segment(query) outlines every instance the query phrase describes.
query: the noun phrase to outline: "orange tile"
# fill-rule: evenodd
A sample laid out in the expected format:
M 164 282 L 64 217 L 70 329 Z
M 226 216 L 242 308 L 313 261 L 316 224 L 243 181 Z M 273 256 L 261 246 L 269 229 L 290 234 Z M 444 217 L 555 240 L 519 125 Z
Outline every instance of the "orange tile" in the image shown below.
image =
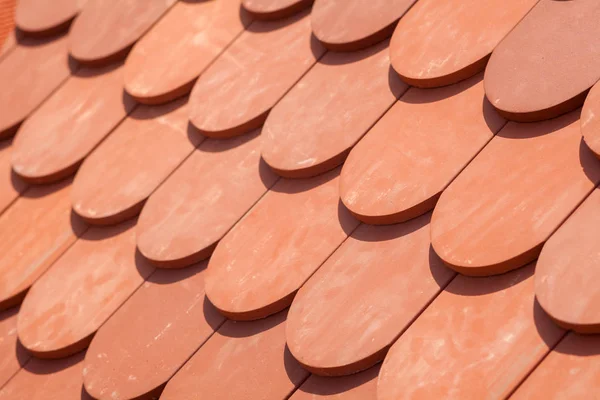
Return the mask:
M 342 377 L 323 377 L 312 375 L 290 398 L 290 400 L 377 400 L 376 392 L 377 376 L 380 370 L 379 365 L 362 372 L 348 376 Z
M 114 227 L 98 228 L 91 228 L 68 250 L 51 267 L 31 288 L 24 300 L 18 318 L 18 333 L 20 342 L 33 354 L 40 358 L 61 358 L 75 353 L 87 347 L 94 333 L 144 281 L 154 269 L 135 253 L 135 220 Z
M 335 51 L 354 51 L 368 47 L 391 36 L 397 21 L 417 0 L 315 0 L 312 12 L 312 28 L 315 36 L 328 48 Z
M 411 89 L 396 103 L 352 150 L 342 170 L 340 188 L 341 198 L 343 202 L 358 219 L 371 224 L 386 224 L 402 222 L 432 210 L 440 194 L 503 125 L 504 121 L 484 99 L 483 76 L 479 75 L 456 85 L 431 90 Z
M 453 0 L 449 1 L 421 0 L 400 20 L 393 36 L 390 50 L 393 68 L 409 84 L 419 87 L 435 87 L 453 84 L 483 71 L 492 51 L 498 44 L 530 10 L 539 0 L 519 0 L 508 2 L 501 0 L 494 0 L 483 2 L 476 0 Z
M 177 0 L 120 0 L 115 2 L 111 1 L 89 1 L 75 20 L 69 32 L 69 49 L 71 56 L 81 63 L 91 65 L 104 65 L 113 61 L 125 58 L 132 45 L 174 4 Z
M 30 35 L 41 36 L 48 36 L 58 32 L 67 30 L 73 19 L 80 11 L 88 0 L 55 0 L 51 1 L 43 0 L 18 0 L 15 17 L 18 28 Z
M 536 269 L 536 296 L 542 307 L 557 323 L 566 328 L 585 333 L 600 333 L 600 311 L 597 306 L 600 296 L 596 277 L 600 278 L 598 267 L 600 260 L 598 249 L 600 230 L 600 217 L 597 212 L 600 208 L 600 190 L 596 189 L 583 203 L 550 238 L 543 247 Z
M 212 399 L 248 399 L 279 400 L 284 398 L 294 390 L 308 375 L 287 351 L 285 344 L 285 313 L 280 313 L 266 319 L 250 322 L 240 322 L 228 321 L 213 335 L 173 378 L 167 385 L 161 397 L 162 400 L 176 400 L 196 399 L 200 393 L 203 398 Z
M 99 399 L 110 397 L 124 399 L 158 397 L 166 382 L 212 334 L 225 320 L 205 299 L 203 270 L 207 263 L 201 263 L 186 269 L 176 270 L 160 270 L 153 274 L 148 280 L 100 329 L 92 341 L 86 355 L 83 373 L 85 387 L 88 393 Z
M 232 44 L 199 78 L 190 96 L 190 121 L 204 134 L 211 137 L 228 137 L 243 134 L 261 126 L 270 110 L 316 61 L 325 51 L 319 43 L 312 38 L 309 15 L 305 12 L 287 19 L 271 22 L 254 21 Z
M 73 210 L 90 224 L 108 225 L 121 222 L 138 214 L 147 198 L 185 159 L 204 138 L 188 126 L 188 109 L 183 99 L 162 106 L 152 107 L 142 106 L 138 108 L 112 132 L 110 136 L 84 161 L 74 181 L 72 194 Z
M 378 384 L 378 400 L 399 399 L 430 399 L 434 398 L 457 399 L 501 399 L 509 395 L 546 354 L 562 337 L 563 331 L 554 325 L 534 300 L 533 264 L 525 268 L 495 277 L 477 278 L 458 276 L 421 315 L 391 348 L 381 369 Z
M 232 319 L 247 320 L 262 318 L 282 310 L 290 305 L 296 292 L 359 224 L 338 201 L 339 168 L 319 177 L 300 181 L 280 180 L 236 225 L 220 242 L 210 260 L 205 279 L 207 297 L 222 313 Z
M 11 145 L 10 141 L 0 142 L 0 214 L 27 188 L 27 184 L 14 173 L 11 168 Z
M 243 7 L 253 16 L 258 19 L 271 20 L 283 18 L 296 14 L 302 10 L 311 6 L 314 0 L 242 0 Z
M 431 239 L 435 252 L 452 268 L 466 275 L 488 275 L 502 273 L 519 267 L 537 258 L 543 244 L 577 206 L 592 190 L 600 180 L 600 163 L 582 143 L 579 130 L 578 111 L 559 118 L 534 124 L 509 123 L 477 156 L 442 194 L 433 214 Z
M 596 84 L 592 88 L 587 96 L 581 112 L 581 131 L 585 143 L 600 159 L 600 120 L 598 117 L 600 114 L 600 84 Z
M 8 34 L 1 46 L 0 49 L 0 60 L 3 58 L 15 48 L 16 48 L 17 44 L 17 37 L 18 35 L 16 29 L 12 29 Z
M 120 65 L 113 65 L 102 69 L 81 69 L 47 100 L 21 127 L 14 141 L 12 160 L 13 170 L 24 180 L 34 183 L 45 183 L 57 181 L 74 173 L 84 159 L 134 107 L 134 102 L 124 94 L 122 87 L 123 69 Z
M 0 387 L 3 387 L 20 368 L 28 361 L 29 357 L 24 348 L 18 343 L 17 332 L 17 314 L 20 309 L 16 308 L 0 312 Z
M 82 368 L 83 352 L 63 360 L 40 360 L 33 358 L 24 368 L 20 370 L 10 382 L 0 390 L 0 400 L 92 400 L 91 397 L 84 392 L 82 386 Z
M 600 338 L 596 336 L 582 336 L 571 333 L 565 337 L 523 383 L 510 399 L 521 400 L 536 398 L 541 398 L 551 400 L 567 399 L 574 400 L 584 400 L 596 397 L 600 390 Z
M 486 95 L 492 104 L 506 117 L 515 121 L 528 122 L 552 118 L 575 109 L 583 104 L 586 92 L 600 77 L 600 61 L 595 50 L 600 44 L 600 25 L 596 24 L 600 16 L 600 3 L 594 0 L 563 1 L 541 0 L 495 49 L 490 59 L 485 76 Z
M 287 321 L 287 342 L 292 354 L 304 367 L 315 374 L 333 376 L 350 374 L 367 368 L 382 360 L 390 346 L 415 318 L 437 295 L 456 274 L 447 268 L 430 248 L 429 214 L 403 224 L 381 227 L 362 225 L 340 247 L 308 281 L 299 291 L 291 306 Z
M 173 7 L 133 48 L 127 59 L 125 66 L 125 90 L 139 102 L 147 104 L 159 104 L 172 100 L 189 92 L 197 78 L 249 23 L 251 19 L 240 11 L 240 0 L 219 0 L 194 2 L 184 1 L 176 3 Z
M 156 191 L 149 199 L 141 213 L 137 230 L 137 245 L 142 254 L 159 267 L 183 267 L 208 258 L 211 254 L 216 244 L 231 228 L 261 197 L 276 182 L 276 177 L 260 159 L 260 141 L 258 137 L 259 130 L 254 133 L 227 140 L 206 140 Z
M 66 181 L 58 184 L 31 188 L 0 216 L 0 280 L 0 309 L 4 309 L 13 305 L 20 303 L 27 290 L 46 270 L 76 239 L 86 229 L 83 223 L 71 214 L 69 195 L 70 182 Z
M 349 151 L 368 130 L 407 88 L 394 74 L 390 74 L 389 59 L 387 41 L 363 51 L 352 53 L 330 53 L 325 55 L 291 90 L 273 109 L 266 121 L 263 130 L 263 140 L 262 155 L 266 162 L 280 175 L 293 178 L 314 176 L 339 166 L 345 159 Z
M 0 139 L 14 135 L 21 123 L 69 76 L 70 72 L 67 54 L 67 45 L 66 36 L 52 40 L 40 40 L 28 39 L 21 42 L 8 54 L 0 62 L 0 109 Z

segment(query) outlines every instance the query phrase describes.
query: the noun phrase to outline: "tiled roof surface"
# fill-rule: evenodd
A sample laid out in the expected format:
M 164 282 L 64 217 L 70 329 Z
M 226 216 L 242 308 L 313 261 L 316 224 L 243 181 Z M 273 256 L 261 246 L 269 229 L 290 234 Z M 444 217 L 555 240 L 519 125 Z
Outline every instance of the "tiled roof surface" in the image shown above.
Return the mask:
M 593 0 L 99 0 L 0 0 L 0 400 L 264 399 L 268 400 L 523 399 L 600 399 L 600 185 L 600 3 Z

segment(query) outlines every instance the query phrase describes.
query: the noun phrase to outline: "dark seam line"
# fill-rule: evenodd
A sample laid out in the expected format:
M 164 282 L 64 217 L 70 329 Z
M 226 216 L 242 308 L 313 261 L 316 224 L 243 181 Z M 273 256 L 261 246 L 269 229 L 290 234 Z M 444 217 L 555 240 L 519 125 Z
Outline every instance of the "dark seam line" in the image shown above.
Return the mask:
M 312 375 L 311 373 L 307 373 L 306 377 L 305 377 L 296 385 L 291 390 L 284 398 L 284 400 L 289 400 L 300 388 Z M 307 371 L 303 369 L 304 371 L 309 372 Z
M 4 384 L 0 386 L 0 394 L 2 391 L 16 376 L 20 372 L 29 364 L 33 357 L 28 353 L 26 353 L 28 357 L 27 361 L 14 372 L 10 377 Z

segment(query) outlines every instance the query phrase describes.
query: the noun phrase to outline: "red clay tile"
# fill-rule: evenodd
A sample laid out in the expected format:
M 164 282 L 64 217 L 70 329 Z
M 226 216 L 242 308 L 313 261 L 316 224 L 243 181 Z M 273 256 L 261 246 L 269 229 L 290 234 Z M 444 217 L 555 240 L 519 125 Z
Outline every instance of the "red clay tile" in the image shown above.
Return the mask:
M 543 312 L 534 299 L 533 264 L 528 267 L 499 276 L 486 278 L 477 278 L 458 276 L 417 319 L 392 347 L 382 366 L 378 383 L 378 400 L 397 399 L 430 399 L 434 398 L 455 399 L 505 399 L 559 340 L 564 333 Z
M 600 77 L 600 59 L 596 50 L 600 43 L 600 26 L 597 22 L 600 18 L 600 4 L 595 0 L 562 1 L 550 0 L 541 0 L 531 11 L 506 37 L 493 52 L 486 70 L 485 81 L 486 94 L 491 103 L 507 118 L 524 122 L 535 121 L 552 118 L 575 109 L 583 104 L 586 92 Z
M 376 400 L 376 391 L 377 377 L 380 369 L 378 365 L 359 373 L 343 377 L 322 377 L 313 375 L 289 398 L 292 400 Z
M 581 131 L 585 143 L 600 159 L 600 119 L 598 118 L 600 115 L 600 84 L 595 84 L 588 94 L 581 112 Z
M 543 244 L 600 180 L 600 163 L 582 142 L 579 130 L 578 111 L 559 118 L 534 124 L 510 123 L 498 134 L 491 141 L 442 194 L 433 214 L 431 232 L 432 244 L 437 254 L 452 268 L 465 275 L 488 275 L 502 273 L 519 267 L 537 258 Z
M 17 45 L 17 31 L 14 29 L 9 32 L 9 33 L 5 40 L 0 47 L 0 59 L 4 58 L 7 54 L 11 52 Z
M 281 313 L 262 320 L 250 322 L 242 322 L 228 321 L 215 333 L 168 383 L 161 397 L 162 400 L 180 400 L 204 398 L 209 399 L 248 399 L 279 400 L 284 398 L 294 390 L 308 375 L 293 358 L 285 347 L 285 313 Z
M 392 38 L 391 49 L 391 61 L 395 71 L 409 84 L 419 87 L 437 87 L 456 83 L 483 71 L 492 51 L 498 44 L 539 0 L 516 0 L 508 2 L 504 0 L 491 0 L 483 2 L 476 0 L 452 0 L 448 1 L 428 0 L 420 0 L 399 22 Z
M 351 53 L 330 53 L 324 56 L 291 90 L 273 109 L 266 121 L 263 130 L 263 142 L 262 155 L 266 162 L 280 175 L 292 178 L 314 176 L 334 168 L 342 164 L 350 150 L 368 130 L 407 88 L 395 75 L 390 73 L 387 41 L 363 51 Z
M 309 7 L 313 4 L 314 0 L 242 0 L 243 7 L 254 17 L 258 19 L 271 20 L 287 17 L 292 15 L 304 9 Z
M 154 269 L 142 258 L 135 254 L 135 220 L 117 226 L 101 228 L 91 228 L 68 250 L 51 267 L 31 288 L 24 300 L 18 318 L 18 338 L 28 351 L 39 358 L 61 358 L 75 353 L 87 347 L 96 331 L 143 282 Z
M 137 243 L 139 251 L 157 266 L 166 268 L 183 267 L 208 258 L 218 242 L 231 228 L 261 197 L 276 182 L 276 175 L 260 160 L 260 146 L 259 131 L 242 137 L 225 140 L 208 139 L 166 180 L 148 200 L 140 216 L 137 231 Z
M 173 7 L 133 48 L 127 59 L 125 66 L 125 90 L 139 102 L 147 104 L 160 104 L 186 94 L 191 90 L 196 79 L 225 48 L 251 21 L 240 9 L 240 0 L 219 0 L 215 1 L 183 1 L 176 3 Z
M 600 333 L 600 311 L 597 306 L 600 296 L 600 291 L 597 284 L 600 273 L 598 266 L 600 259 L 598 248 L 600 233 L 600 190 L 596 189 L 583 203 L 551 237 L 544 246 L 537 264 L 536 273 L 536 296 L 542 307 L 560 326 L 584 333 Z
M 171 271 L 160 270 L 153 274 L 148 280 L 100 329 L 88 349 L 83 371 L 85 388 L 90 394 L 99 399 L 108 398 L 131 399 L 157 397 L 167 381 L 212 334 L 215 329 L 225 320 L 206 300 L 204 294 L 204 278 L 202 270 L 206 267 L 206 262 L 186 269 Z
M 372 45 L 391 36 L 398 20 L 417 0 L 316 0 L 311 14 L 313 34 L 328 48 L 335 51 L 355 51 Z
M 4 309 L 13 305 L 20 303 L 27 290 L 64 251 L 75 241 L 77 236 L 85 231 L 85 226 L 80 220 L 72 217 L 69 196 L 69 180 L 59 184 L 31 188 L 26 192 L 9 208 L 0 217 L 0 280 L 0 309 Z
M 128 52 L 135 42 L 174 4 L 177 0 L 121 0 L 117 1 L 89 1 L 74 22 L 69 33 L 69 47 L 70 53 L 75 59 L 83 64 L 94 65 L 103 65 L 113 61 L 125 58 Z
M 305 12 L 287 19 L 270 22 L 255 21 L 231 45 L 199 78 L 190 96 L 190 120 L 204 134 L 211 137 L 227 137 L 239 135 L 261 126 L 270 110 L 316 61 L 326 50 L 311 36 L 310 19 Z
M 210 260 L 205 280 L 207 297 L 226 317 L 237 320 L 249 320 L 262 318 L 282 310 L 290 305 L 297 291 L 359 224 L 338 201 L 339 168 L 318 177 L 300 181 L 280 180 L 234 227 L 218 245 Z
M 69 76 L 70 72 L 67 54 L 67 45 L 66 36 L 52 40 L 40 40 L 28 39 L 22 41 L 8 54 L 0 62 L 0 109 L 0 139 L 14 135 L 20 125 L 29 115 L 38 106 Z
M 287 320 L 287 342 L 292 354 L 306 369 L 319 375 L 337 376 L 350 374 L 367 368 L 382 360 L 390 346 L 415 318 L 437 295 L 455 275 L 454 271 L 448 270 L 430 248 L 429 214 L 403 224 L 381 227 L 361 225 L 350 237 L 301 288 L 293 302 Z
M 67 30 L 73 19 L 80 11 L 88 0 L 18 0 L 15 16 L 15 22 L 19 29 L 30 35 L 41 36 L 47 36 L 62 31 Z
M 482 74 L 455 85 L 437 89 L 411 89 L 392 107 L 351 152 L 342 170 L 340 188 L 342 201 L 358 219 L 370 224 L 386 224 L 402 222 L 433 209 L 439 195 L 502 126 L 504 122 L 484 98 Z
M 596 397 L 600 390 L 600 336 L 583 336 L 570 333 L 554 349 L 523 383 L 511 398 L 515 400 L 524 400 L 538 398 L 553 400 L 567 399 L 574 400 L 586 400 Z
M 11 169 L 11 145 L 10 141 L 0 142 L 0 214 L 27 188 L 27 184 L 20 179 Z
M 0 387 L 3 387 L 20 368 L 28 361 L 29 357 L 24 348 L 18 343 L 17 334 L 17 318 L 18 308 L 13 308 L 0 313 Z
M 15 172 L 26 181 L 34 183 L 45 183 L 57 181 L 74 173 L 85 158 L 134 107 L 134 103 L 129 97 L 125 96 L 122 87 L 123 67 L 113 65 L 102 69 L 81 69 L 45 102 L 20 128 L 13 145 L 12 165 Z
M 146 199 L 193 150 L 204 139 L 189 127 L 187 118 L 188 110 L 183 99 L 165 105 L 152 107 L 142 106 L 136 109 L 83 163 L 74 180 L 72 198 L 74 211 L 90 224 L 108 225 L 121 222 L 138 214 L 141 210 Z
M 82 390 L 82 380 L 83 352 L 63 360 L 43 360 L 33 359 L 22 369 L 18 372 L 15 376 L 0 392 L 0 400 L 92 400 L 90 396 Z

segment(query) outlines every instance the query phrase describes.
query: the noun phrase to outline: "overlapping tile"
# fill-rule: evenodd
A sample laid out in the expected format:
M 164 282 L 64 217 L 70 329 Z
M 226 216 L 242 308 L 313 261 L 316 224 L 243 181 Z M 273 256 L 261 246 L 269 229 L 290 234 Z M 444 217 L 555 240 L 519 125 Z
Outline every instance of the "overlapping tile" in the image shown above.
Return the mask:
M 414 4 L 416 0 L 315 0 L 312 12 L 312 28 L 315 35 L 327 48 L 337 51 L 354 51 L 368 47 L 392 35 L 394 29 L 399 18 Z
M 70 54 L 79 62 L 90 65 L 103 65 L 124 58 L 135 42 L 174 4 L 177 0 L 120 0 L 115 2 L 111 1 L 89 1 L 75 20 L 70 30 L 69 37 L 69 46 Z
M 377 400 L 376 393 L 377 376 L 380 370 L 379 365 L 359 373 L 343 377 L 322 377 L 314 375 L 309 378 L 294 394 L 290 399 L 293 400 L 361 400 Z
M 600 296 L 600 291 L 597 285 L 598 264 L 600 257 L 598 252 L 600 231 L 598 211 L 600 210 L 600 190 L 596 189 L 552 236 L 546 243 L 542 250 L 536 269 L 536 296 L 544 310 L 557 322 L 563 327 L 585 333 L 600 333 L 600 313 L 597 306 Z
M 49 361 L 45 360 L 33 359 L 10 380 L 5 387 L 0 390 L 0 400 L 92 400 L 90 396 L 82 390 L 82 368 L 83 352 L 66 359 Z
M 72 193 L 73 209 L 89 223 L 105 225 L 121 222 L 139 213 L 146 199 L 185 159 L 203 139 L 196 131 L 189 129 L 186 100 L 182 99 L 162 106 L 151 107 L 143 106 L 138 108 L 125 120 L 115 130 L 83 163 L 74 181 Z
M 191 90 L 196 79 L 250 22 L 251 18 L 241 11 L 239 0 L 219 0 L 215 1 L 180 1 L 134 46 L 125 63 L 125 90 L 140 103 L 155 104 L 167 102 L 187 93 Z
M 61 183 L 42 187 L 31 188 L 0 216 L 0 252 L 2 256 L 0 260 L 0 309 L 4 309 L 13 305 L 20 303 L 27 290 L 66 249 L 75 241 L 77 236 L 85 232 L 85 226 L 79 219 L 72 217 L 69 196 L 69 180 Z
M 407 88 L 394 74 L 390 73 L 388 49 L 388 41 L 359 52 L 349 53 L 330 53 L 324 56 L 291 90 L 273 109 L 266 121 L 263 130 L 263 142 L 262 155 L 266 162 L 279 174 L 286 177 L 307 177 L 319 174 L 336 167 L 344 161 L 349 151 L 368 130 Z
M 260 160 L 260 147 L 259 130 L 241 137 L 224 140 L 208 139 L 165 181 L 149 199 L 140 216 L 137 231 L 137 244 L 141 253 L 156 265 L 162 267 L 183 267 L 208 258 L 218 242 L 231 228 L 264 194 L 276 182 L 276 175 Z
M 300 181 L 280 180 L 236 225 L 218 245 L 210 260 L 205 279 L 207 297 L 222 313 L 232 319 L 247 320 L 262 318 L 282 310 L 290 305 L 296 292 L 304 283 L 359 224 L 338 201 L 339 169 L 317 177 Z
M 321 56 L 325 50 L 311 35 L 310 20 L 306 11 L 290 18 L 271 22 L 255 21 L 231 45 L 199 78 L 190 96 L 190 121 L 204 134 L 211 137 L 228 137 L 243 134 L 261 126 L 265 120 L 269 111 Z
M 29 35 L 40 36 L 47 36 L 62 31 L 67 30 L 72 21 L 88 0 L 56 0 L 52 1 L 40 0 L 18 0 L 15 16 L 15 22 L 19 29 L 25 32 Z
M 212 334 L 225 320 L 206 300 L 204 294 L 204 279 L 203 272 L 206 262 L 188 268 L 174 271 L 160 270 L 153 274 L 145 284 L 107 321 L 94 338 L 87 352 L 83 370 L 85 389 L 97 399 L 109 398 L 130 399 L 157 397 L 167 381 Z
M 24 39 L 8 54 L 0 62 L 0 84 L 3 89 L 0 93 L 0 139 L 14 135 L 20 125 L 29 115 L 38 106 L 70 75 L 70 71 L 67 53 L 67 37 L 61 37 L 46 40 Z
M 554 324 L 535 302 L 534 293 L 533 264 L 525 268 L 495 277 L 477 278 L 458 276 L 418 318 L 391 348 L 381 369 L 378 385 L 378 400 L 405 398 L 416 399 L 444 398 L 449 399 L 484 398 L 496 399 L 505 398 L 543 358 L 546 354 L 562 337 L 563 331 Z
M 285 346 L 285 311 L 265 319 L 249 322 L 240 322 L 228 321 L 215 333 L 168 383 L 161 397 L 164 400 L 181 400 L 197 398 L 199 393 L 204 397 L 212 399 L 253 399 L 276 400 L 285 398 L 309 375 L 293 358 Z
M 415 318 L 456 274 L 445 267 L 430 248 L 429 214 L 403 224 L 381 227 L 363 225 L 356 230 L 308 281 L 300 290 L 293 302 L 287 319 L 287 343 L 293 355 L 305 368 L 319 375 L 344 375 L 363 370 L 382 360 L 390 346 Z
M 532 373 L 511 397 L 511 399 L 520 400 L 535 398 L 542 398 L 552 400 L 557 399 L 585 400 L 595 396 L 600 391 L 600 365 L 599 361 L 600 355 L 600 336 L 582 336 L 570 333 L 565 337 Z
M 399 22 L 392 38 L 390 53 L 393 67 L 406 82 L 418 87 L 437 87 L 455 83 L 483 71 L 492 51 L 539 0 L 519 0 L 508 2 L 501 0 L 495 0 L 483 2 L 476 0 L 453 0 L 449 1 L 429 0 L 419 0 Z
M 258 19 L 270 20 L 288 17 L 306 8 L 311 6 L 314 0 L 242 0 L 243 7 L 253 16 Z
M 581 112 L 581 132 L 586 145 L 600 158 L 600 84 L 596 84 L 592 88 L 587 96 Z
M 519 267 L 537 258 L 543 244 L 578 205 L 592 190 L 600 180 L 600 163 L 582 142 L 579 130 L 578 112 L 573 112 L 559 118 L 534 124 L 509 123 L 490 142 L 443 193 L 434 211 L 432 219 L 432 244 L 436 252 L 451 268 L 468 275 L 488 275 L 502 273 Z
M 18 308 L 14 308 L 0 312 L 0 388 L 4 386 L 23 365 L 29 360 L 29 356 L 23 347 L 18 343 L 17 334 L 17 318 Z
M 369 224 L 387 224 L 401 222 L 425 213 L 433 208 L 440 194 L 447 186 L 503 125 L 504 121 L 484 98 L 482 76 L 478 75 L 461 83 L 443 88 L 427 90 L 412 88 L 392 107 L 351 152 L 342 170 L 340 192 L 342 201 L 357 218 Z
M 135 221 L 130 221 L 113 227 L 91 228 L 68 250 L 54 264 L 31 288 L 21 307 L 18 320 L 18 333 L 20 342 L 33 354 L 40 358 L 61 358 L 75 353 L 86 347 L 96 331 L 144 281 L 154 269 L 142 258 L 135 253 Z
M 0 214 L 27 188 L 27 184 L 20 179 L 11 169 L 11 145 L 10 141 L 4 141 L 0 143 Z
M 552 118 L 575 109 L 583 104 L 586 92 L 600 77 L 600 60 L 597 56 L 596 48 L 600 45 L 600 26 L 596 23 L 600 17 L 600 4 L 593 0 L 564 1 L 548 0 L 541 0 L 495 49 L 487 66 L 485 79 L 487 96 L 491 103 L 506 117 L 513 120 L 526 122 Z
M 124 94 L 122 87 L 123 75 L 123 67 L 117 64 L 99 69 L 81 69 L 58 90 L 21 126 L 13 144 L 12 164 L 15 172 L 26 181 L 34 183 L 54 182 L 74 173 L 84 159 L 134 107 L 134 102 Z

